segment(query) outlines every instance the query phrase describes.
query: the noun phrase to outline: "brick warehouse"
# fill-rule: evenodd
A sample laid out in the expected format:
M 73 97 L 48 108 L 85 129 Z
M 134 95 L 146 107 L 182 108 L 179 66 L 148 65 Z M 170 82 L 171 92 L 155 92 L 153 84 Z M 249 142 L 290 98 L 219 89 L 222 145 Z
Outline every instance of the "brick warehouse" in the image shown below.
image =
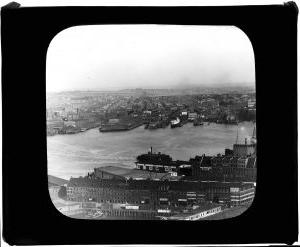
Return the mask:
M 85 202 L 92 201 L 107 204 L 123 204 L 127 203 L 139 206 L 139 210 L 155 210 L 167 208 L 171 210 L 181 209 L 190 206 L 200 204 L 207 201 L 235 206 L 236 205 L 241 205 L 250 203 L 254 197 L 255 188 L 253 184 L 234 182 L 203 182 L 181 181 L 125 180 L 92 178 L 88 177 L 71 178 L 67 186 L 67 199 L 73 201 Z

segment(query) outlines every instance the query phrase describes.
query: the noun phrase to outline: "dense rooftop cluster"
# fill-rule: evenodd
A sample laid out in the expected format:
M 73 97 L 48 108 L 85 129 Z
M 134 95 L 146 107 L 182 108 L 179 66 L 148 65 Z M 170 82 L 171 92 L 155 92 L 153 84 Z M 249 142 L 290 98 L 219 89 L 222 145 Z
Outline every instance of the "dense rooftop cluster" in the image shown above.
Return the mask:
M 48 135 L 74 133 L 116 121 L 122 124 L 129 124 L 142 121 L 150 126 L 161 127 L 165 127 L 171 120 L 181 116 L 182 112 L 187 112 L 193 118 L 200 118 L 206 121 L 221 123 L 234 123 L 237 121 L 242 121 L 255 120 L 256 108 L 255 93 L 248 91 L 244 93 L 231 92 L 218 94 L 214 93 L 203 94 L 204 91 L 196 90 L 187 94 L 183 92 L 172 93 L 162 90 L 134 90 L 128 91 L 107 92 L 67 92 L 47 95 L 47 131 Z M 157 124 L 158 121 L 164 121 L 163 124 Z

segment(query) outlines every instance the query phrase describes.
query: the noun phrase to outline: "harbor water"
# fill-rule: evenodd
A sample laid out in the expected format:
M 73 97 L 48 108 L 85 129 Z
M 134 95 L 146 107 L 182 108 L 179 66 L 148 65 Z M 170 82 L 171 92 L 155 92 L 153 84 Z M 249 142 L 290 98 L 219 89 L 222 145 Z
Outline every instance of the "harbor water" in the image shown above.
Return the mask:
M 252 122 L 243 122 L 238 125 L 210 124 L 205 123 L 203 126 L 194 126 L 190 123 L 178 128 L 172 128 L 168 127 L 163 129 L 148 130 L 141 126 L 130 131 L 101 133 L 98 128 L 88 130 L 88 131 L 70 135 L 65 135 L 47 136 L 47 143 L 48 174 L 67 179 L 71 177 L 84 176 L 96 167 L 111 166 L 117 166 L 129 168 L 134 168 L 136 156 L 149 151 L 152 145 L 154 152 L 159 152 L 170 155 L 175 160 L 188 160 L 192 157 L 203 154 L 210 155 L 224 154 L 224 149 L 228 148 L 232 149 L 234 143 L 236 143 L 238 136 L 238 143 L 244 143 L 246 137 L 252 136 L 254 125 Z

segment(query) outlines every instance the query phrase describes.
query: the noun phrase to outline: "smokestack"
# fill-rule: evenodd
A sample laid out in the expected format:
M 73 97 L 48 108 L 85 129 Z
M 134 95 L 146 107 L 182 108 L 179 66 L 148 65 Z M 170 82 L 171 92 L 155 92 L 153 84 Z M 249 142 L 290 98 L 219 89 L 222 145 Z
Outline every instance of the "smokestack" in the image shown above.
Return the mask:
M 247 146 L 247 138 L 245 138 L 245 143 Z
M 150 150 L 151 150 L 150 153 L 151 151 L 151 155 L 152 153 L 152 145 Z

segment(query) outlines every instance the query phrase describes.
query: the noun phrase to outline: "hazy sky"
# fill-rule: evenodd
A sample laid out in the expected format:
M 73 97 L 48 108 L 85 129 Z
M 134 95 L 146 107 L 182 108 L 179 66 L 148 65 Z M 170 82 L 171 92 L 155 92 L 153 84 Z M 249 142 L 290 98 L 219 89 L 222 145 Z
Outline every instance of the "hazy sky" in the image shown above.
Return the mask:
M 54 37 L 49 46 L 47 57 L 47 76 L 46 84 L 48 92 L 53 91 L 87 89 L 109 90 L 131 88 L 180 88 L 232 83 L 236 85 L 255 85 L 255 69 L 253 49 L 248 37 L 238 28 L 231 26 L 201 26 L 155 25 L 96 25 L 94 26 L 82 26 L 74 27 L 64 30 Z

